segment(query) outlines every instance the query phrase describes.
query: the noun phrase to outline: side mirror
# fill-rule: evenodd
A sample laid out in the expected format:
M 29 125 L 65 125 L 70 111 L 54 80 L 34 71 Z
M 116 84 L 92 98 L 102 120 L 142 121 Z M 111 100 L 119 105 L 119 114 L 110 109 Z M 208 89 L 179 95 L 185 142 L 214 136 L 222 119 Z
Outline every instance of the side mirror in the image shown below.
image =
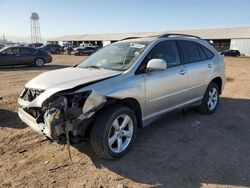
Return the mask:
M 161 71 L 166 70 L 167 66 L 166 61 L 162 59 L 152 59 L 148 62 L 146 70 L 148 72 L 157 71 Z

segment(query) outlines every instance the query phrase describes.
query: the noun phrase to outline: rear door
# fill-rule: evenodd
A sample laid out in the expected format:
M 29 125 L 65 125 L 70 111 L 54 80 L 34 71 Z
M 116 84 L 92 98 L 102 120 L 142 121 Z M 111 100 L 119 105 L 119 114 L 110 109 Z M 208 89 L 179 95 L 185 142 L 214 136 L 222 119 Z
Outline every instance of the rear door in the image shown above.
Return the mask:
M 145 78 L 146 100 L 146 104 L 147 114 L 149 118 L 175 108 L 182 105 L 186 100 L 187 76 L 186 65 L 182 64 L 178 48 L 177 47 L 176 42 L 172 40 L 161 42 L 156 45 L 147 56 L 144 61 L 147 64 L 148 61 L 152 59 L 162 59 L 166 61 L 167 65 L 167 69 L 163 71 L 159 71 L 149 72 L 145 73 Z
M 35 60 L 35 54 L 36 50 L 32 48 L 27 48 L 23 47 L 21 48 L 20 49 L 20 54 L 22 61 L 21 63 L 24 64 L 29 64 L 34 62 Z
M 207 88 L 211 73 L 212 73 L 212 69 L 214 65 L 212 59 L 215 56 L 212 52 L 202 45 L 194 41 L 182 40 L 183 41 L 178 41 L 178 44 L 183 54 L 184 60 L 185 63 L 187 68 L 188 74 L 188 85 L 187 100 L 190 102 L 198 100 L 202 98 Z

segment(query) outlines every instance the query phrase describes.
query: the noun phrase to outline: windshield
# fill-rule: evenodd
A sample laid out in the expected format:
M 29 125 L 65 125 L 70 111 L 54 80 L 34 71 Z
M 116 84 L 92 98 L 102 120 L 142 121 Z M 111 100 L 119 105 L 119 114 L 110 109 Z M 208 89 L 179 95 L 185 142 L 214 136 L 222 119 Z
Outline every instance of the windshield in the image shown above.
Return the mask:
M 100 68 L 124 71 L 130 68 L 135 62 L 150 43 L 150 41 L 136 41 L 131 42 L 123 42 L 115 43 L 111 44 L 92 55 L 76 67 L 85 68 L 90 68 L 88 67 L 96 68 Z

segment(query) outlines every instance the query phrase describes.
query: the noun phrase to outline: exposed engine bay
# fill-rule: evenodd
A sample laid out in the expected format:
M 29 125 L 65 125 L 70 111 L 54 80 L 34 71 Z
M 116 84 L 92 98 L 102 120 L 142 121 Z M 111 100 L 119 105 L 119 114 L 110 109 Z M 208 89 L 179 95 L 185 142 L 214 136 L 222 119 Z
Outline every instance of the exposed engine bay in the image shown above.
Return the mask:
M 44 124 L 49 127 L 51 127 L 51 136 L 53 140 L 63 143 L 65 143 L 67 139 L 67 135 L 69 138 L 71 143 L 77 143 L 83 140 L 88 126 L 92 122 L 91 118 L 97 110 L 102 107 L 106 101 L 106 98 L 94 92 L 86 92 L 84 93 L 79 93 L 77 94 L 60 96 L 47 104 L 47 108 L 44 114 Z

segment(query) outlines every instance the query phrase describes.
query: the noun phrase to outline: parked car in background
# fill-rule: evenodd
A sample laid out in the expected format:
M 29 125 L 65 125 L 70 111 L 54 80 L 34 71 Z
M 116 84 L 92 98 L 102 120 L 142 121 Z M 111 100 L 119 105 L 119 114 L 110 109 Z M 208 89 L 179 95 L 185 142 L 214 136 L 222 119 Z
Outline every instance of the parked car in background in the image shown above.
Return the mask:
M 96 47 L 77 47 L 79 48 L 74 48 L 72 52 L 71 51 L 72 55 L 79 55 L 81 56 L 86 55 L 90 55 L 98 50 L 98 48 Z
M 71 55 L 73 51 L 73 48 L 71 47 L 64 47 L 63 50 L 64 50 L 64 54 L 69 55 Z
M 43 43 L 30 43 L 32 44 L 28 44 L 27 47 L 31 47 L 36 48 L 40 47 L 44 45 Z
M 230 50 L 226 50 L 220 53 L 222 54 L 220 55 L 229 56 L 237 57 L 241 55 L 239 50 L 232 50 L 228 49 Z
M 150 124 L 155 120 L 169 112 L 188 108 L 190 106 L 197 106 L 202 114 L 211 114 L 215 112 L 219 103 L 219 97 L 223 90 L 226 78 L 225 73 L 224 57 L 218 53 L 214 47 L 206 41 L 198 37 L 188 35 L 172 34 L 167 34 L 157 37 L 131 39 L 113 43 L 95 53 L 78 65 L 73 67 L 46 72 L 29 81 L 25 86 L 18 100 L 19 105 L 19 117 L 37 132 L 60 143 L 78 143 L 90 138 L 90 143 L 95 153 L 106 159 L 116 159 L 122 157 L 132 146 L 136 138 L 137 130 Z
M 40 47 L 36 48 L 43 51 L 48 52 L 52 54 L 59 54 L 64 51 L 63 50 L 63 49 L 60 45 L 56 44 L 48 44 L 44 45 Z
M 34 65 L 38 67 L 42 67 L 45 65 L 44 64 L 52 62 L 52 58 L 51 55 L 50 55 L 45 52 L 29 47 L 6 47 L 0 50 L 0 66 L 22 65 L 30 64 Z
M 76 47 L 73 42 L 69 41 L 66 41 L 65 43 L 64 41 L 62 46 L 63 48 L 66 47 L 73 47 L 71 48 Z

